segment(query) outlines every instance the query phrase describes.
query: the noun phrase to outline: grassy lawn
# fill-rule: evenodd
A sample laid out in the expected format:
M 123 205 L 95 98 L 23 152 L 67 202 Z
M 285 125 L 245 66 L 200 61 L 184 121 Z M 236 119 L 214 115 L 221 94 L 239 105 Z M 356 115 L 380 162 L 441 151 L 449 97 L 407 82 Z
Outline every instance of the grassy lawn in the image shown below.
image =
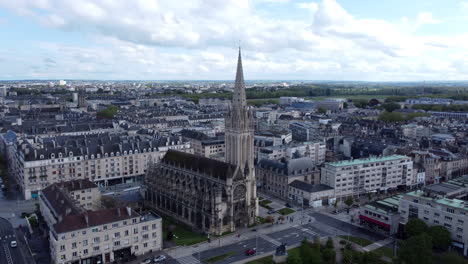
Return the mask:
M 374 243 L 374 242 L 363 238 L 352 236 L 339 236 L 347 241 L 349 237 L 349 241 L 353 242 L 363 247 L 367 246 Z
M 279 210 L 278 209 L 278 213 L 280 213 L 282 215 L 287 215 L 295 212 L 293 209 L 289 208 L 283 208 Z
M 261 206 L 268 209 L 272 209 L 273 208 L 268 205 L 268 204 L 272 203 L 272 201 L 264 199 L 265 200 L 260 201 L 259 204 Z
M 175 235 L 172 239 L 173 242 L 177 245 L 191 245 L 199 243 L 207 240 L 207 237 L 198 233 L 194 232 L 188 227 L 184 225 L 180 224 L 178 224 L 175 222 L 167 218 L 163 218 L 163 235 L 165 239 L 169 230 L 167 229 L 170 225 L 176 227 L 171 232 Z
M 378 254 L 379 255 L 385 256 L 389 258 L 393 258 L 393 250 L 390 248 L 384 246 L 382 247 L 381 247 L 373 251 L 373 252 Z
M 220 255 L 208 258 L 203 260 L 204 263 L 208 263 L 209 264 L 214 263 L 225 260 L 226 259 L 235 254 L 235 252 L 233 251 L 231 252 L 230 252 Z
M 256 220 L 257 220 L 255 223 L 248 226 L 249 228 L 259 225 L 266 223 L 266 219 L 262 217 L 258 216 L 257 216 Z

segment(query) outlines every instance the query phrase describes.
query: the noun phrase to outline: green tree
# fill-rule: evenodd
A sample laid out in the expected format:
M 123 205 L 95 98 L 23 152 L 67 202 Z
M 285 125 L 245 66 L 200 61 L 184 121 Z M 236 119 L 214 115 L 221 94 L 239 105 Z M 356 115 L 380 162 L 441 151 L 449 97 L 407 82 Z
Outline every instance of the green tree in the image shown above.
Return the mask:
M 326 240 L 325 248 L 333 249 L 334 248 L 333 241 L 330 236 L 329 238 L 328 236 L 327 242 Z
M 421 220 L 416 218 L 411 218 L 406 225 L 406 234 L 410 237 L 416 236 L 421 234 L 427 232 L 428 228 L 427 224 Z
M 286 264 L 302 264 L 301 258 L 297 255 L 295 254 L 292 254 L 288 255 L 288 256 L 286 260 Z
M 445 227 L 441 226 L 432 226 L 428 228 L 427 233 L 431 236 L 434 249 L 438 250 L 439 251 L 443 251 L 447 250 L 450 245 L 452 241 L 451 237 L 451 233 Z
M 308 239 L 304 239 L 301 243 L 300 250 L 300 254 L 302 261 L 302 263 L 314 263 L 318 264 L 322 263 L 321 254 L 320 255 L 320 250 L 316 248 L 313 248 L 311 244 L 306 240 Z
M 397 103 L 386 103 L 381 106 L 388 112 L 393 112 L 393 111 L 401 108 L 401 106 Z
M 437 256 L 438 262 L 437 260 L 438 263 L 449 264 L 468 264 L 468 260 L 467 260 L 462 256 L 459 254 L 455 252 L 445 252 Z
M 336 263 L 336 252 L 331 248 L 324 248 L 322 251 L 322 257 L 325 263 L 333 264 Z
M 354 202 L 354 200 L 352 196 L 348 196 L 344 202 L 347 206 L 348 208 L 352 206 Z
M 101 118 L 112 119 L 115 115 L 119 109 L 118 107 L 114 106 L 110 105 L 112 106 L 109 106 L 105 109 L 97 113 L 97 116 Z
M 336 213 L 338 205 L 338 201 L 336 198 L 335 200 L 332 204 L 333 208 L 334 207 Z
M 324 108 L 320 107 L 317 109 L 317 113 L 322 114 L 326 114 L 327 110 Z
M 399 263 L 406 264 L 433 264 L 432 246 L 431 237 L 425 233 L 411 237 L 405 241 L 403 243 L 400 248 L 398 252 L 398 257 Z
M 347 109 L 348 108 L 348 104 L 349 103 L 345 102 L 343 104 L 343 109 Z

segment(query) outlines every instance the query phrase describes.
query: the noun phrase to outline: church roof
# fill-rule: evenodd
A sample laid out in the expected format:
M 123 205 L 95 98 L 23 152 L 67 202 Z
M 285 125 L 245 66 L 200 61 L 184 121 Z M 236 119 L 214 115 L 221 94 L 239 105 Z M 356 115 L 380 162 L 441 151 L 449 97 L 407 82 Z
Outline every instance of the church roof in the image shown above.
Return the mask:
M 209 175 L 215 178 L 218 178 L 224 180 L 228 178 L 232 178 L 236 170 L 235 166 L 228 163 L 213 159 L 188 153 L 175 150 L 168 150 L 168 151 L 162 160 L 162 162 L 168 164 L 172 164 L 179 167 L 185 168 L 192 171 L 201 173 Z

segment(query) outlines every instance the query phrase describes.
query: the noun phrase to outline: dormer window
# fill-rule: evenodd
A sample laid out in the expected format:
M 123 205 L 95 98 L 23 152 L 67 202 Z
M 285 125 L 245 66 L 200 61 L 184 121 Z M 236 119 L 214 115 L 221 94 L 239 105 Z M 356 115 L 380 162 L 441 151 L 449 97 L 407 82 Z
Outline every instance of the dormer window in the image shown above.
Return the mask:
M 62 153 L 59 153 L 58 157 L 59 155 L 59 158 L 62 158 Z
M 127 155 L 127 151 L 124 151 L 124 155 Z
M 51 155 L 52 160 L 53 159 L 55 158 L 55 154 L 53 152 Z
M 112 151 L 111 153 L 111 157 L 114 157 L 114 153 Z
M 101 158 L 101 155 L 99 154 L 97 154 L 97 158 Z
M 40 155 L 39 159 L 40 157 L 40 159 L 44 159 L 44 155 Z
M 108 153 L 105 153 L 104 157 L 105 155 L 106 159 L 108 157 Z
M 85 155 L 85 160 L 89 159 L 88 158 L 88 155 Z
M 94 154 L 92 154 L 91 157 L 91 159 L 94 159 Z
M 73 152 L 69 152 L 69 156 L 72 157 L 73 157 Z

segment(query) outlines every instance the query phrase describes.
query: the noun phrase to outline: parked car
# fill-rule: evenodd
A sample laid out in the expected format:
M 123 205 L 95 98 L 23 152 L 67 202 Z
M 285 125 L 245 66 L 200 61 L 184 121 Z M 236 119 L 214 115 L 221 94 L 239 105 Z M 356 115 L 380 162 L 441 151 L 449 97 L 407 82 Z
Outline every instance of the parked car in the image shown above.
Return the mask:
M 247 249 L 245 252 L 245 253 L 247 256 L 254 255 L 256 252 L 256 248 L 251 248 L 253 249 Z
M 293 208 L 292 207 L 289 203 L 286 203 L 285 206 L 289 208 Z
M 270 211 L 269 209 L 267 213 L 269 214 L 273 214 L 276 213 L 276 210 L 270 209 Z
M 10 242 L 10 247 L 12 248 L 16 248 L 17 246 L 17 241 L 14 240 Z
M 164 261 L 166 258 L 166 256 L 164 255 L 160 255 L 153 258 L 155 259 L 153 260 L 155 263 Z
M 152 263 L 152 259 L 148 258 L 150 259 L 145 259 L 140 263 L 143 264 L 151 264 Z

